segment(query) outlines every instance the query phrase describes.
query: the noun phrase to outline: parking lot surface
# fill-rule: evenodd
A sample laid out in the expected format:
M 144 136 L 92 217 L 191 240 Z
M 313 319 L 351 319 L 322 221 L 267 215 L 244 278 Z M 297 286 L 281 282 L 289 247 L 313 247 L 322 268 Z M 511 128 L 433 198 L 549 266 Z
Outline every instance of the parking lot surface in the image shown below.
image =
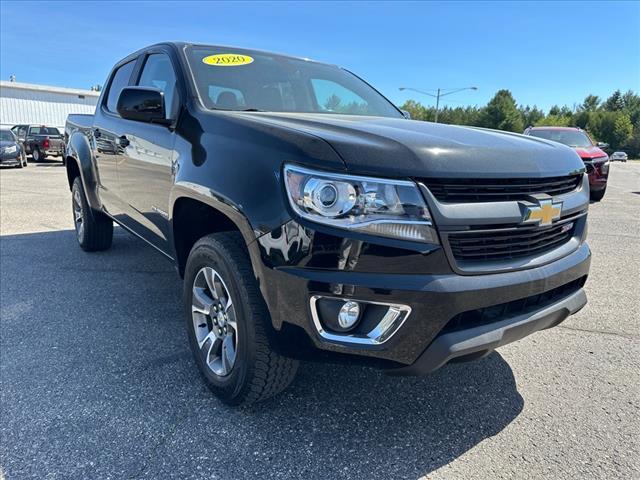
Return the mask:
M 589 306 L 557 328 L 535 334 L 474 363 L 453 364 L 425 378 L 394 378 L 364 367 L 303 364 L 295 383 L 281 396 L 249 408 L 235 409 L 223 405 L 204 387 L 188 351 L 181 306 L 181 282 L 170 262 L 118 228 L 111 251 L 87 255 L 76 244 L 64 167 L 56 162 L 0 170 L 0 276 L 1 474 L 8 479 L 43 478 L 112 479 L 165 478 L 261 479 L 282 478 L 328 479 L 505 478 L 640 478 L 640 161 L 613 165 L 608 191 L 603 201 L 590 207 L 589 241 L 594 255 L 587 287 Z

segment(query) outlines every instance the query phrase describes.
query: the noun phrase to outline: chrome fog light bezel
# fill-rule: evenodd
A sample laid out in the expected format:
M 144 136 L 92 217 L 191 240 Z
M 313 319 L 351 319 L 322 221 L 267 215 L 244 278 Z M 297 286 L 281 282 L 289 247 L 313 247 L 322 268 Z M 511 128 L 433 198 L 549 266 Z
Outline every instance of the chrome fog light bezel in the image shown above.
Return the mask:
M 412 310 L 409 305 L 364 300 L 320 295 L 313 295 L 310 299 L 310 309 L 314 326 L 319 336 L 328 341 L 341 344 L 368 345 L 372 346 L 383 344 L 393 337 L 402 326 L 409 316 Z M 380 322 L 366 334 L 356 334 L 348 332 L 335 332 L 327 330 L 323 325 L 319 317 L 316 303 L 321 299 L 328 299 L 345 302 L 357 302 L 360 306 L 368 304 L 373 305 L 386 306 L 387 310 Z

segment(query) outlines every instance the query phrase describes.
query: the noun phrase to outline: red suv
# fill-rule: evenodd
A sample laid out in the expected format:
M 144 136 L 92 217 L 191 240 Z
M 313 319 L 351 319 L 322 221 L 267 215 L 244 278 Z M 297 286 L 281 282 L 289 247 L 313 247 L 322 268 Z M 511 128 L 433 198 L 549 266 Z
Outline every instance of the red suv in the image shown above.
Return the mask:
M 538 127 L 530 127 L 525 130 L 523 134 L 558 142 L 574 148 L 585 164 L 589 179 L 590 189 L 590 197 L 592 201 L 600 201 L 604 196 L 606 189 L 609 170 L 609 156 L 601 149 L 607 147 L 607 144 L 599 142 L 595 144 L 586 132 L 580 128 L 570 127 L 561 127 L 542 126 Z

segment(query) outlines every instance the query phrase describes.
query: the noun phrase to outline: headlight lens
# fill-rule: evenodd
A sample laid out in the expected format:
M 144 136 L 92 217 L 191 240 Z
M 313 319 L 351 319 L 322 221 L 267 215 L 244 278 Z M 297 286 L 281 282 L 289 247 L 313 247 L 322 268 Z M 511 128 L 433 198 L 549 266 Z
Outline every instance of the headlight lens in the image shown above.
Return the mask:
M 287 165 L 284 170 L 285 182 L 290 204 L 296 213 L 306 219 L 329 226 L 362 232 L 381 236 L 421 242 L 438 243 L 438 239 L 432 224 L 428 209 L 414 182 L 328 173 Z
M 4 153 L 12 153 L 17 152 L 17 146 L 13 145 L 13 146 L 6 147 L 4 150 Z

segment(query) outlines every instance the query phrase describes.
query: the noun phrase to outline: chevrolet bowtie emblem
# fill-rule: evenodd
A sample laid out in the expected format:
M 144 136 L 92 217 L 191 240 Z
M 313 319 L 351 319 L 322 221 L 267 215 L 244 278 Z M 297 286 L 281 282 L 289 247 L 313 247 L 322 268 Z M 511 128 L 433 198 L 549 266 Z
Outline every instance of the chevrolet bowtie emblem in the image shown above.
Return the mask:
M 561 215 L 562 203 L 555 203 L 551 200 L 543 200 L 539 202 L 539 206 L 527 207 L 525 209 L 523 222 L 535 222 L 541 226 L 546 226 L 551 225 L 553 221 L 559 219 Z

